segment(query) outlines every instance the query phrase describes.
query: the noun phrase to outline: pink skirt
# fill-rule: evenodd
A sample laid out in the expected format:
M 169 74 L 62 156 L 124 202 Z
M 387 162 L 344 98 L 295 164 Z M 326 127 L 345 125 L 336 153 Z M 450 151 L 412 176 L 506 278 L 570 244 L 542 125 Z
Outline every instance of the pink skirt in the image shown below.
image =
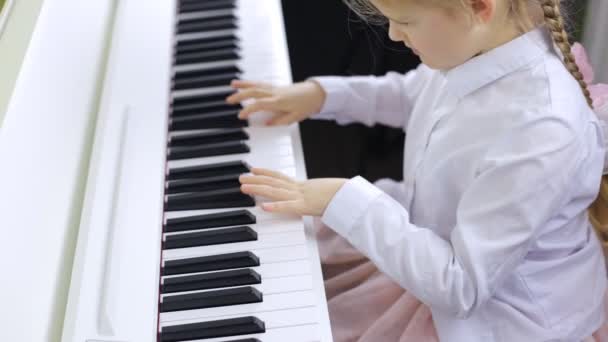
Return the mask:
M 315 226 L 318 241 L 333 336 L 335 342 L 417 341 L 439 341 L 429 308 L 377 269 L 372 262 L 354 248 L 343 238 L 315 218 Z M 604 324 L 587 342 L 608 342 L 608 322 Z M 608 291 L 605 299 L 608 307 Z

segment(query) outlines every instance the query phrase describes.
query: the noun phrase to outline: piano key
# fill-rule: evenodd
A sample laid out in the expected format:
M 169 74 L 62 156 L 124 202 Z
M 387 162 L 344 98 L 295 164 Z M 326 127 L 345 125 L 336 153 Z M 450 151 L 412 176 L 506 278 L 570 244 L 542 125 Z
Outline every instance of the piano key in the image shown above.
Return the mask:
M 218 337 L 235 336 L 256 333 L 261 333 L 265 332 L 265 326 L 263 322 L 257 318 L 252 316 L 243 317 L 187 324 L 185 325 L 178 325 L 163 327 L 160 334 L 160 342 L 176 342 L 197 339 L 205 339 Z
M 194 114 L 198 114 L 210 111 L 231 109 L 236 108 L 243 108 L 239 105 L 233 105 L 227 104 L 225 100 L 227 96 L 231 95 L 233 91 L 222 93 L 178 98 L 174 99 L 172 104 L 171 115 L 174 116 Z
M 184 53 L 215 48 L 229 46 L 238 42 L 239 42 L 239 38 L 233 34 L 228 34 L 230 35 L 207 38 L 198 39 L 194 40 L 178 42 L 175 49 L 175 55 L 183 54 Z
M 281 130 L 273 130 L 274 127 L 249 127 L 244 130 L 250 135 L 249 146 L 257 146 L 250 153 L 227 156 L 219 156 L 184 160 L 170 161 L 168 162 L 169 169 L 189 166 L 209 164 L 238 160 L 243 161 L 249 165 L 268 168 L 276 170 L 280 170 L 294 166 L 293 149 L 290 135 L 283 135 Z
M 314 307 L 302 307 L 278 311 L 256 312 L 255 316 L 265 323 L 267 331 L 296 326 L 315 324 L 318 323 L 319 318 Z M 207 318 L 189 319 L 178 321 L 171 321 L 162 323 L 160 328 L 165 328 L 175 326 L 212 321 L 219 319 L 228 319 L 241 317 L 244 315 L 225 315 L 213 318 Z M 292 339 L 288 339 L 287 341 L 292 341 Z M 266 337 L 262 337 L 266 341 Z
M 300 245 L 304 245 L 307 240 L 303 231 L 293 231 L 289 232 L 272 234 L 258 234 L 258 238 L 256 241 L 238 242 L 225 245 L 213 245 L 201 247 L 194 247 L 174 249 L 166 249 L 162 251 L 163 259 L 167 260 L 191 257 L 226 253 L 244 251 L 251 251 L 257 255 L 264 249 L 271 249 L 281 247 L 294 247 Z M 295 258 L 295 256 L 289 254 L 289 249 L 287 249 L 288 255 L 283 257 L 284 259 Z M 284 250 L 275 250 L 274 252 L 281 251 L 286 251 Z M 272 258 L 281 258 L 276 255 Z M 273 253 L 273 251 L 268 252 Z
M 260 222 L 257 224 L 249 225 L 249 227 L 259 234 L 272 234 L 292 232 L 296 231 L 300 231 L 304 228 L 300 223 L 296 222 L 284 222 L 280 220 L 273 221 L 265 222 Z M 220 228 L 206 228 L 198 230 L 189 230 L 185 232 L 177 232 L 165 233 L 166 236 L 176 235 L 201 231 L 218 229 Z M 233 226 L 223 227 L 224 228 L 232 228 Z
M 196 60 L 197 54 L 217 50 L 229 50 L 239 52 L 240 48 L 235 41 L 228 40 L 219 40 L 203 44 L 192 44 L 188 47 L 188 51 L 178 52 L 174 57 L 174 63 L 175 65 L 191 63 L 191 62 Z
M 170 194 L 190 192 L 195 192 L 213 190 L 240 186 L 239 178 L 240 174 L 228 174 L 228 175 L 204 178 L 200 179 L 188 179 L 176 180 L 167 182 L 165 193 Z
M 169 147 L 188 146 L 193 146 L 213 143 L 249 140 L 249 135 L 244 130 L 240 128 L 234 129 L 223 129 L 215 131 L 208 131 L 189 134 L 175 135 L 169 137 L 169 141 L 168 143 Z
M 191 283 L 197 286 L 199 284 L 206 285 L 202 282 L 196 281 L 198 276 L 212 276 L 218 273 L 224 273 L 230 271 L 235 271 L 246 272 L 253 271 L 261 278 L 264 286 L 254 285 L 257 289 L 266 294 L 286 292 L 291 291 L 306 290 L 312 288 L 311 268 L 309 260 L 296 260 L 290 261 L 266 264 L 262 264 L 254 267 L 232 269 L 228 268 L 224 270 L 205 272 L 185 273 L 167 276 L 163 276 L 160 283 L 163 287 L 167 284 L 174 285 L 175 279 L 195 279 Z M 190 291 L 220 288 L 214 284 L 205 288 L 176 289 L 179 291 Z M 168 292 L 173 289 L 163 289 L 162 292 Z
M 287 146 L 284 150 L 282 146 L 277 146 L 276 150 L 263 152 L 259 149 L 254 149 L 250 152 L 246 154 L 237 154 L 226 156 L 215 156 L 200 158 L 196 158 L 180 160 L 172 160 L 168 161 L 169 170 L 176 168 L 180 169 L 184 167 L 197 166 L 234 161 L 243 162 L 248 165 L 254 165 L 257 167 L 271 169 L 282 173 L 291 177 L 295 177 L 295 163 L 292 155 L 288 154 L 291 150 Z
M 277 265 L 278 263 L 299 261 L 308 258 L 309 254 L 305 244 L 292 244 L 285 246 L 278 246 L 266 248 L 261 248 L 254 246 L 248 250 L 248 249 L 238 246 L 216 246 L 223 248 L 212 249 L 214 248 L 198 249 L 193 250 L 191 249 L 168 250 L 163 253 L 163 260 L 166 262 L 173 262 L 179 260 L 195 260 L 199 258 L 213 257 L 222 253 L 241 253 L 245 250 L 259 258 L 260 266 L 269 267 L 272 265 Z M 190 273 L 199 272 L 199 271 L 193 271 Z
M 250 207 L 255 206 L 254 198 L 241 192 L 240 187 L 234 188 L 222 189 L 193 193 L 165 195 L 165 211 L 200 209 L 226 208 L 243 207 Z
M 217 9 L 236 8 L 235 0 L 220 0 L 216 1 L 210 0 L 212 1 L 200 1 L 184 2 L 180 3 L 179 8 L 179 13 L 183 13 L 199 11 L 213 10 Z
M 173 77 L 173 81 L 181 81 L 199 77 L 212 76 L 220 74 L 238 74 L 242 73 L 241 69 L 236 65 L 229 65 L 225 66 L 222 66 L 215 68 L 191 71 L 186 71 L 175 73 Z M 197 53 L 195 52 L 189 52 L 192 53 Z
M 162 293 L 170 293 L 219 288 L 232 287 L 246 285 L 260 284 L 262 280 L 261 276 L 254 269 L 239 269 L 235 270 L 208 273 L 185 275 L 174 277 L 165 278 L 161 280 L 161 289 Z
M 263 342 L 283 342 L 287 341 L 292 342 L 313 342 L 326 341 L 320 338 L 319 324 L 306 324 L 306 325 L 283 327 L 272 329 L 267 328 L 266 332 L 257 334 L 243 335 L 241 337 L 256 338 Z M 190 342 L 235 342 L 231 340 L 227 340 L 223 338 L 200 339 L 187 341 Z
M 248 286 L 257 290 L 265 295 L 269 295 L 283 293 L 289 293 L 297 291 L 311 290 L 313 289 L 312 282 L 312 278 L 310 274 L 306 275 L 302 275 L 289 277 L 264 279 L 260 283 L 249 285 Z M 168 296 L 184 295 L 214 291 L 220 289 L 218 288 L 203 289 L 161 294 L 161 298 Z M 231 287 L 224 287 L 221 289 L 241 288 L 237 286 L 233 286 Z
M 161 275 L 172 275 L 179 274 L 200 272 L 230 269 L 257 266 L 261 265 L 259 259 L 254 253 L 246 251 L 242 251 L 240 252 L 228 253 L 213 255 L 164 261 L 161 270 Z
M 175 65 L 183 65 L 201 63 L 220 61 L 231 59 L 239 59 L 240 55 L 237 49 L 228 47 L 215 50 L 200 52 L 194 52 L 182 55 L 178 55 L 175 60 Z M 237 75 L 231 77 L 236 79 Z M 213 85 L 219 85 L 217 84 L 210 84 Z M 182 89 L 180 88 L 173 88 L 176 89 Z M 222 83 L 218 83 L 221 85 Z
M 165 312 L 184 311 L 208 308 L 247 304 L 252 303 L 258 303 L 263 301 L 263 295 L 257 290 L 250 286 L 236 288 L 217 290 L 177 295 L 169 295 L 161 297 L 160 308 L 160 312 Z
M 237 174 L 248 173 L 250 169 L 249 165 L 241 161 L 235 160 L 237 161 L 226 161 L 215 163 L 205 163 L 205 165 L 193 165 L 180 167 L 176 166 L 169 169 L 167 176 L 168 180 L 186 179 L 193 178 L 204 178 L 217 176 L 227 174 Z
M 176 311 L 167 311 L 163 310 L 160 315 L 160 323 L 162 324 L 167 322 L 187 320 L 188 319 L 196 319 L 211 318 L 229 315 L 247 315 L 264 312 L 284 310 L 315 306 L 317 298 L 312 290 L 297 291 L 286 293 L 264 295 L 262 302 L 240 304 L 231 306 L 225 306 L 204 308 Z
M 168 160 L 174 160 L 205 157 L 222 155 L 220 156 L 243 153 L 248 153 L 250 150 L 249 146 L 243 141 L 229 141 L 225 142 L 209 143 L 206 144 L 190 146 L 184 146 L 172 147 L 168 149 Z
M 185 20 L 196 19 L 210 18 L 223 16 L 233 14 L 236 12 L 233 8 L 226 8 L 224 9 L 217 9 L 198 11 L 190 12 L 186 12 L 177 15 L 177 22 Z
M 243 225 L 256 223 L 256 218 L 249 210 L 232 210 L 224 212 L 177 218 L 167 219 L 165 223 L 165 232 L 173 232 L 198 229 L 223 227 L 228 226 Z
M 239 78 L 240 74 L 237 72 L 224 72 L 218 71 L 210 73 L 206 75 L 202 74 L 176 77 L 174 81 L 173 88 L 174 90 L 203 88 L 207 87 L 225 85 L 230 85 L 231 80 Z M 178 58 L 178 63 L 182 62 L 201 61 L 201 54 L 207 54 L 209 53 L 202 53 L 190 54 L 186 56 Z
M 218 112 L 211 114 L 195 115 L 172 117 L 169 121 L 169 129 L 170 131 L 206 129 L 213 128 L 227 128 L 244 127 L 248 125 L 247 120 L 241 120 L 237 117 L 238 113 L 238 110 L 231 110 L 227 111 Z
M 226 104 L 225 100 L 221 99 L 223 100 L 212 102 L 196 104 L 192 104 L 187 106 L 181 106 L 172 110 L 170 114 L 171 117 L 183 116 L 203 114 L 213 112 L 232 110 L 240 111 L 243 108 L 239 105 L 234 105 Z
M 301 218 L 295 215 L 274 213 L 268 212 L 258 207 L 252 208 L 242 208 L 253 216 L 254 216 L 257 223 L 281 221 L 288 223 L 294 223 L 301 224 Z M 164 213 L 167 221 L 177 218 L 183 218 L 202 215 L 219 214 L 227 213 L 237 211 L 234 208 L 230 209 L 207 209 Z
M 231 29 L 237 29 L 236 21 L 236 17 L 232 15 L 228 15 L 226 16 L 216 17 L 212 18 L 194 19 L 178 22 L 177 27 L 177 32 L 178 34 L 198 32 L 213 31 Z
M 258 234 L 251 227 L 245 226 L 240 226 L 238 227 L 228 228 L 208 230 L 196 232 L 178 234 L 165 236 L 163 243 L 163 250 L 172 249 L 193 247 L 197 247 L 222 244 L 226 244 L 249 241 L 256 241 L 258 238 Z

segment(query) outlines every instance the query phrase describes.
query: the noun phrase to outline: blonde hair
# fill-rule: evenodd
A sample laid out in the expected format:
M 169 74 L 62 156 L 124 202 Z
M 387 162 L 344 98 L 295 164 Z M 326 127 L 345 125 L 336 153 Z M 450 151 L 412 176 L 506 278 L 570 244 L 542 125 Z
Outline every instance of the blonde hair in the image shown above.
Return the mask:
M 532 28 L 533 25 L 528 12 L 529 1 L 537 2 L 536 3 L 542 11 L 544 16 L 544 21 L 550 32 L 553 40 L 555 44 L 559 49 L 562 55 L 564 64 L 567 69 L 577 81 L 587 101 L 588 105 L 592 108 L 592 100 L 586 84 L 572 54 L 571 47 L 561 11 L 561 7 L 560 0 L 507 0 L 509 3 L 509 10 L 518 27 L 522 33 Z M 344 0 L 345 3 L 357 14 L 366 21 L 374 23 L 385 23 L 386 19 L 382 15 L 369 0 Z M 424 0 L 424 6 L 438 6 L 446 8 L 459 8 L 470 12 L 471 8 L 468 0 Z M 421 0 L 408 0 L 411 1 L 418 1 L 422 3 Z

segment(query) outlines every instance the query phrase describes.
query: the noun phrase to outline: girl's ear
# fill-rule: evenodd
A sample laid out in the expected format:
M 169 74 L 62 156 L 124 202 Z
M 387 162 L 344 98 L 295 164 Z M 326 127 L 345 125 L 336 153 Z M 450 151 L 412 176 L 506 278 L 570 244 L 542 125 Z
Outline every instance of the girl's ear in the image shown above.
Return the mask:
M 494 15 L 496 10 L 496 0 L 469 0 L 472 11 L 473 16 L 482 23 L 486 23 L 490 21 Z

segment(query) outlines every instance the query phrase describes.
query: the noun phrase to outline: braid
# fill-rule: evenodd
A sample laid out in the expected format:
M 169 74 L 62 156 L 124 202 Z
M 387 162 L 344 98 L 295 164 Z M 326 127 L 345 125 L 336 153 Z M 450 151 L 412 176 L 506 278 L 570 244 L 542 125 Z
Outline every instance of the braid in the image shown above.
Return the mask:
M 568 39 L 568 35 L 565 29 L 563 19 L 560 11 L 559 0 L 541 0 L 541 6 L 544 14 L 545 22 L 550 29 L 553 40 L 560 50 L 563 56 L 565 65 L 568 70 L 578 82 L 583 92 L 590 107 L 592 107 L 592 100 L 586 84 L 571 52 L 571 46 Z

